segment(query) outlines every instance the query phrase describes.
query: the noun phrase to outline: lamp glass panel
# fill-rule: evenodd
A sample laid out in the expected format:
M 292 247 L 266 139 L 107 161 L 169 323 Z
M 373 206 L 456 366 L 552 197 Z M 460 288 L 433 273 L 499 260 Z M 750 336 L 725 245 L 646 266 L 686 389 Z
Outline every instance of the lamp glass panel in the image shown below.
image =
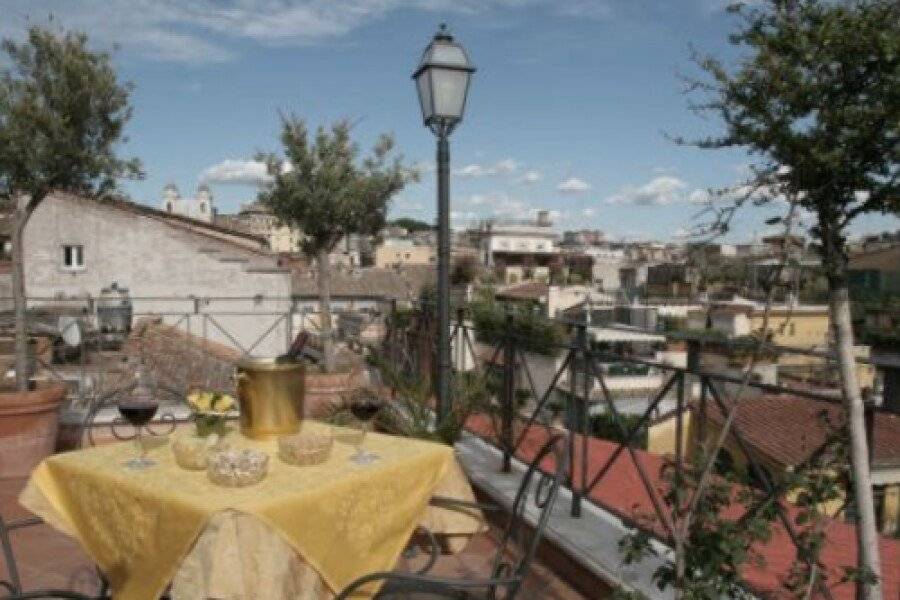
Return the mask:
M 424 69 L 416 78 L 416 83 L 424 122 L 429 120 L 434 114 L 434 108 L 432 95 L 430 69 Z
M 470 73 L 454 69 L 444 69 L 437 67 L 432 69 L 432 73 L 434 108 L 434 114 L 441 117 L 457 119 L 461 119 L 464 107 L 468 81 Z
M 429 62 L 431 63 L 451 66 L 464 67 L 468 66 L 468 60 L 463 50 L 458 46 L 454 44 L 436 43 L 432 47 Z

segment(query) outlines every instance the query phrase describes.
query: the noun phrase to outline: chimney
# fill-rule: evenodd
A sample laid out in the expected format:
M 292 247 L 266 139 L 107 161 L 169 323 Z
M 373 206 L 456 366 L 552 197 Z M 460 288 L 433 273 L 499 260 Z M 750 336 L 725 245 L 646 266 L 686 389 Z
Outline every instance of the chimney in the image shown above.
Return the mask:
M 550 217 L 550 212 L 547 210 L 541 210 L 537 212 L 537 225 L 541 227 L 549 227 L 552 225 Z

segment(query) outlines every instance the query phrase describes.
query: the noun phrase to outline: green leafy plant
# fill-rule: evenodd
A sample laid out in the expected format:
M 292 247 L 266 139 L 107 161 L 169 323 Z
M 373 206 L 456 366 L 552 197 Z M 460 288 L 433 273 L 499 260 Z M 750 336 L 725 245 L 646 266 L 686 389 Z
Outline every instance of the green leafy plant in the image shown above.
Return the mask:
M 534 311 L 518 307 L 509 307 L 509 313 L 500 305 L 491 299 L 481 299 L 469 305 L 477 339 L 486 344 L 499 345 L 510 338 L 520 350 L 551 356 L 557 354 L 564 340 L 564 333 L 560 326 Z M 507 314 L 512 316 L 512 325 L 507 321 Z
M 24 230 L 35 210 L 53 192 L 98 196 L 113 191 L 119 178 L 139 178 L 143 176 L 139 161 L 119 158 L 115 151 L 132 113 L 130 102 L 131 85 L 120 82 L 109 54 L 90 50 L 86 34 L 71 32 L 55 32 L 39 27 L 31 27 L 25 41 L 20 43 L 7 39 L 1 43 L 6 57 L 0 61 L 0 201 L 11 207 L 15 218 L 11 234 L 12 258 L 12 288 L 15 312 L 17 386 L 21 390 L 27 389 L 28 361 L 23 251 Z
M 384 227 L 389 203 L 392 197 L 417 175 L 404 166 L 400 157 L 394 155 L 393 137 L 382 135 L 368 156 L 360 160 L 358 147 L 351 139 L 351 122 L 339 121 L 328 129 L 321 127 L 311 136 L 304 120 L 294 116 L 283 116 L 281 139 L 284 150 L 284 157 L 271 153 L 258 155 L 257 159 L 265 163 L 272 181 L 259 192 L 259 200 L 284 224 L 304 233 L 300 248 L 317 263 L 320 310 L 320 325 L 325 371 L 333 372 L 335 368 L 334 342 L 332 336 L 330 278 L 331 268 L 329 256 L 341 239 L 354 234 L 375 235 Z
M 378 426 L 384 430 L 402 436 L 435 441 L 451 445 L 459 439 L 471 415 L 492 410 L 491 399 L 485 376 L 475 372 L 456 372 L 451 382 L 452 403 L 444 417 L 438 420 L 433 409 L 433 386 L 431 380 L 414 374 L 407 374 L 374 355 L 370 360 L 373 366 L 377 368 L 385 385 L 393 391 L 388 408 L 378 414 Z

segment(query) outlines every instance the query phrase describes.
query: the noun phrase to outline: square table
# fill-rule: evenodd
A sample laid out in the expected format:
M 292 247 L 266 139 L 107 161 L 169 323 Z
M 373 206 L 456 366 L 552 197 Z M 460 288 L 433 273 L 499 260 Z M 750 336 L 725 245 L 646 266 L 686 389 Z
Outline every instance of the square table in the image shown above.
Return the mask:
M 258 484 L 243 488 L 224 488 L 211 483 L 203 471 L 187 471 L 177 466 L 168 443 L 151 451 L 159 466 L 143 471 L 129 471 L 121 463 L 135 453 L 134 444 L 120 443 L 53 455 L 35 469 L 19 500 L 23 505 L 55 527 L 75 537 L 108 578 L 116 599 L 157 599 L 171 582 L 173 598 L 217 597 L 328 598 L 362 574 L 393 568 L 417 525 L 423 521 L 441 533 L 471 536 L 483 527 L 478 515 L 453 515 L 428 506 L 429 499 L 437 493 L 471 501 L 471 489 L 449 446 L 379 434 L 368 434 L 364 445 L 381 456 L 373 465 L 359 466 L 348 460 L 354 448 L 337 441 L 328 460 L 317 466 L 292 466 L 279 461 L 275 441 L 252 441 L 235 435 L 228 440 L 234 446 L 260 449 L 270 454 L 268 477 Z M 303 430 L 322 431 L 330 426 L 306 420 Z

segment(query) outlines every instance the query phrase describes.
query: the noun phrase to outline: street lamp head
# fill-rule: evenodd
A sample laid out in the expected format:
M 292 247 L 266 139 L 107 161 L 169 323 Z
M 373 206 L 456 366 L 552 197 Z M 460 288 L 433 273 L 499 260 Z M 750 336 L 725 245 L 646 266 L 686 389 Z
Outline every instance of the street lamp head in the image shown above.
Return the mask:
M 448 135 L 457 124 L 462 120 L 470 81 L 475 68 L 471 63 L 465 50 L 448 32 L 445 24 L 441 24 L 439 31 L 425 50 L 419 65 L 413 74 L 413 78 L 416 82 L 424 123 L 437 135 Z

